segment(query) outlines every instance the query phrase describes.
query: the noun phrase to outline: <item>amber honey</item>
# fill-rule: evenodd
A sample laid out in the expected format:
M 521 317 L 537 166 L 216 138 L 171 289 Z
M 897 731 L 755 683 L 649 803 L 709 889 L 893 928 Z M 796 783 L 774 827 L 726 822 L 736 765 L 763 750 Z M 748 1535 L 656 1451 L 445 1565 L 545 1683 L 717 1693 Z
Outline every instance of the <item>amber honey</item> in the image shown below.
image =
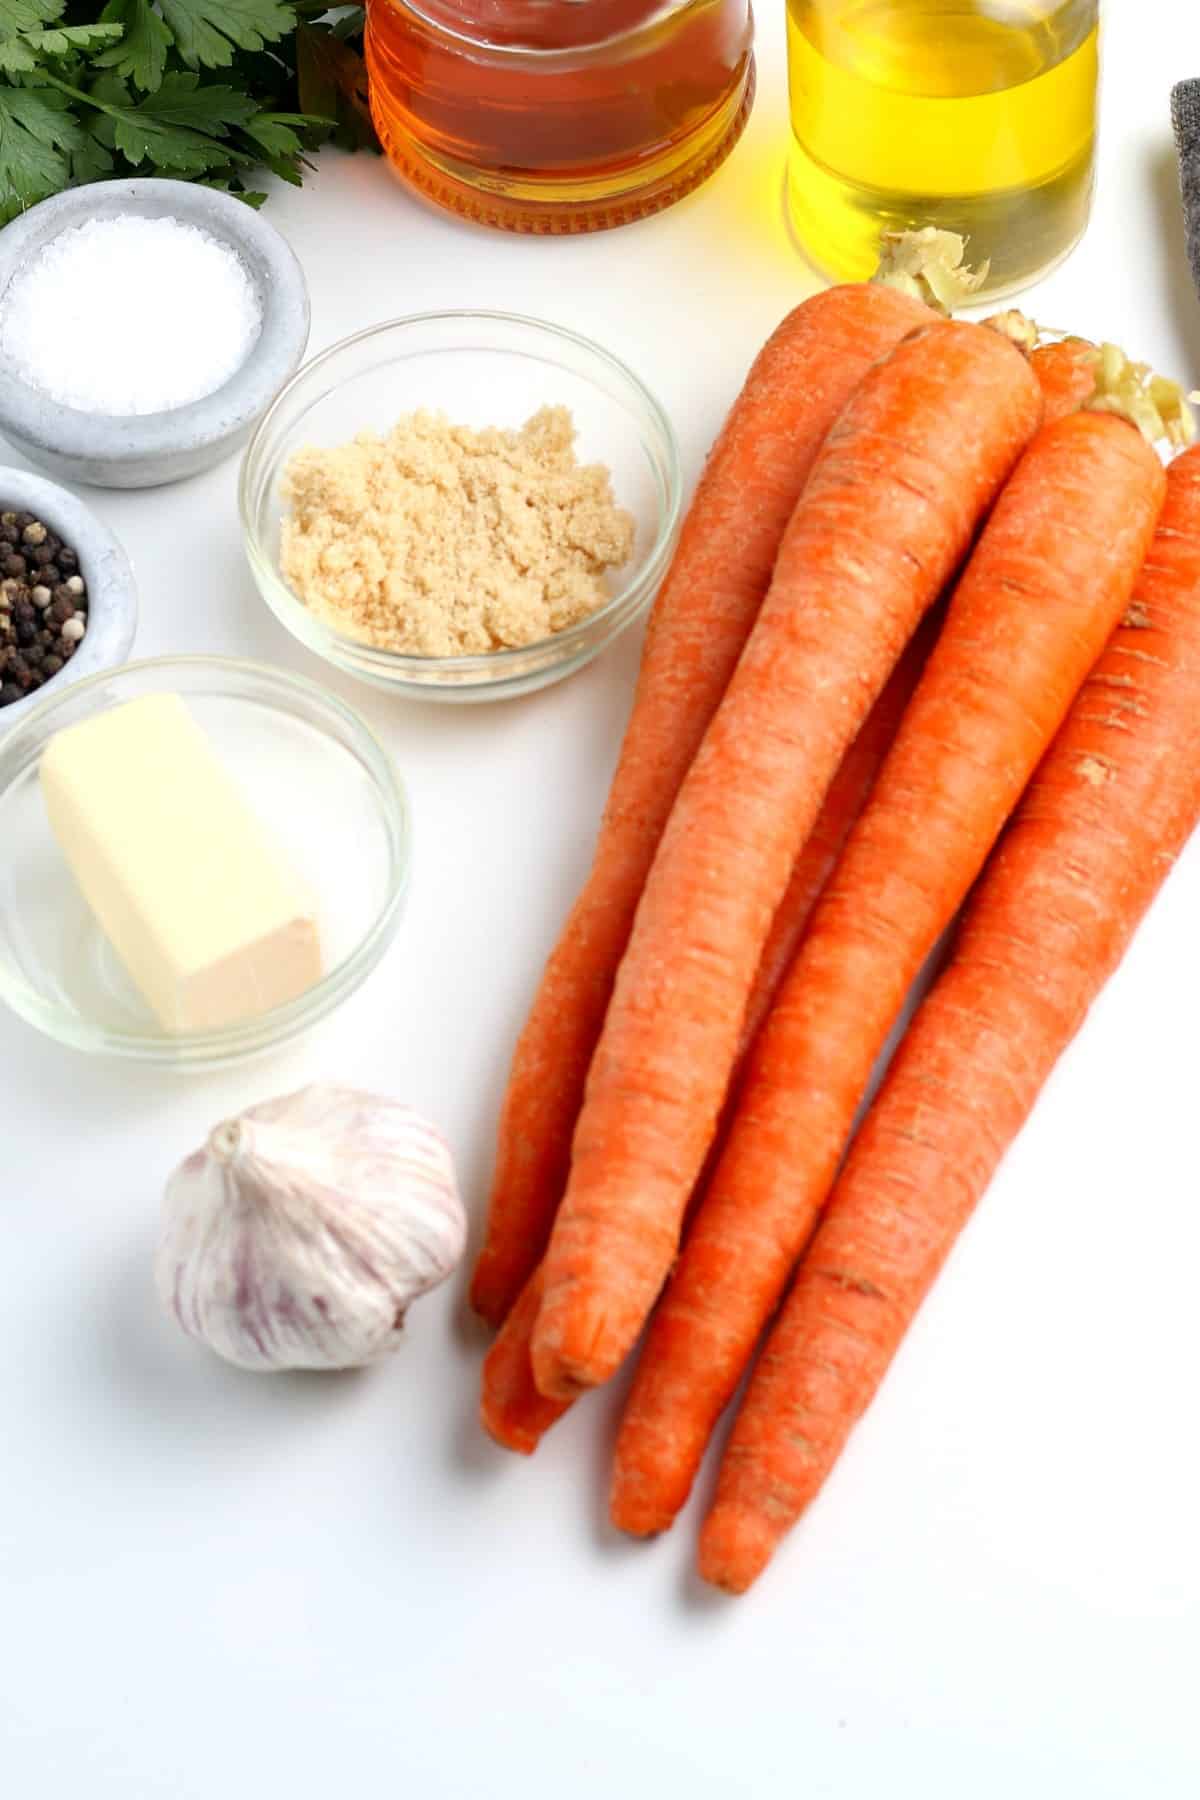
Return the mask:
M 459 0 L 369 0 L 366 45 L 373 117 L 384 149 L 402 175 L 435 202 L 483 223 L 517 231 L 570 232 L 606 228 L 660 209 L 703 182 L 733 148 L 749 114 L 754 88 L 751 0 Z

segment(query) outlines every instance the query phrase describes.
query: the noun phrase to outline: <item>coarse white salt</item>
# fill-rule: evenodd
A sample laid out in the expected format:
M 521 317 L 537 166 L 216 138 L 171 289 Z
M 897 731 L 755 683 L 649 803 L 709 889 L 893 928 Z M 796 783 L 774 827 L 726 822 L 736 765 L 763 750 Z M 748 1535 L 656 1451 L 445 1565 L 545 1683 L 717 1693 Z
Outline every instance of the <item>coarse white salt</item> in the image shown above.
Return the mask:
M 11 281 L 0 300 L 0 357 L 25 381 L 63 405 L 86 412 L 122 416 L 143 415 L 180 407 L 214 392 L 243 364 L 262 328 L 262 309 L 257 290 L 241 258 L 217 237 L 173 217 L 130 215 L 94 219 L 56 235 Z

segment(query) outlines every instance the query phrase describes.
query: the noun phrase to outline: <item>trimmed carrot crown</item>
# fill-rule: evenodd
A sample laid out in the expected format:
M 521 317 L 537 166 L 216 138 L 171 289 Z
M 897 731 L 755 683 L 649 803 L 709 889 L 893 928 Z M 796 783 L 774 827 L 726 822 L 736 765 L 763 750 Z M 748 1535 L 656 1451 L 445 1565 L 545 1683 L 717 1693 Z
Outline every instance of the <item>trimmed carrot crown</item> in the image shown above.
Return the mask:
M 1111 413 L 1129 420 L 1151 444 L 1164 443 L 1179 450 L 1197 439 L 1196 420 L 1182 385 L 1156 373 L 1149 365 L 1132 360 L 1121 348 L 1108 342 L 1096 347 L 1062 332 L 1048 332 L 1015 308 L 985 320 L 987 327 L 1005 336 L 1028 356 L 1048 342 L 1067 338 L 1083 358 L 1095 361 L 1095 389 L 1082 403 L 1083 409 Z M 903 291 L 946 316 L 969 302 L 987 280 L 988 262 L 973 270 L 964 263 L 966 240 L 954 232 L 930 228 L 882 234 L 880 262 L 872 281 Z
M 1151 443 L 1164 441 L 1175 449 L 1184 448 L 1195 440 L 1197 433 L 1195 416 L 1182 385 L 1156 373 L 1148 364 L 1134 361 L 1116 345 L 1104 342 L 1097 351 L 1096 388 L 1091 400 L 1085 403 L 1087 409 L 1114 413 L 1132 422 Z
M 964 265 L 966 241 L 960 234 L 931 227 L 918 230 L 882 233 L 879 267 L 871 280 L 906 293 L 947 316 L 970 300 L 982 286 L 991 265 L 986 262 L 977 270 Z

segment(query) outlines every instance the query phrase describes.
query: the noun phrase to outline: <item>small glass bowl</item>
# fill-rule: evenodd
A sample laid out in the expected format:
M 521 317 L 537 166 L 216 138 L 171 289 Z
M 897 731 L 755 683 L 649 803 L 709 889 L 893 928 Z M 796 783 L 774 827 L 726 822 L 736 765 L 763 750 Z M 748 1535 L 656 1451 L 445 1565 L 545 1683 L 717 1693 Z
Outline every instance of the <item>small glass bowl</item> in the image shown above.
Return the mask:
M 682 504 L 681 470 L 674 432 L 662 408 L 636 376 L 607 351 L 572 332 L 528 318 L 493 312 L 450 312 L 410 316 L 373 327 L 347 338 L 307 363 L 282 391 L 258 427 L 242 462 L 239 501 L 247 555 L 257 584 L 271 611 L 298 640 L 344 672 L 410 698 L 461 703 L 514 697 L 564 678 L 584 666 L 647 610 L 665 573 L 678 533 Z M 610 467 L 616 499 L 634 514 L 638 531 L 631 563 L 616 573 L 614 595 L 586 620 L 532 646 L 461 657 L 428 658 L 380 649 L 336 632 L 302 602 L 280 572 L 281 477 L 291 454 L 304 446 L 336 447 L 367 428 L 385 434 L 403 414 L 425 408 L 470 426 L 519 426 L 544 404 L 568 406 L 578 428 L 578 458 Z
M 39 706 L 0 744 L 0 976 L 0 999 L 45 1034 L 76 1049 L 183 1069 L 222 1066 L 245 1060 L 298 1036 L 347 999 L 376 967 L 399 927 L 410 864 L 410 821 L 406 796 L 390 759 L 358 715 L 326 690 L 302 678 L 248 662 L 190 656 L 137 662 L 79 683 Z M 173 1035 L 163 1031 L 132 984 L 81 895 L 48 822 L 37 779 L 41 753 L 54 733 L 126 701 L 163 691 L 181 695 L 256 812 L 316 897 L 327 974 L 301 997 L 259 1016 L 215 1031 Z

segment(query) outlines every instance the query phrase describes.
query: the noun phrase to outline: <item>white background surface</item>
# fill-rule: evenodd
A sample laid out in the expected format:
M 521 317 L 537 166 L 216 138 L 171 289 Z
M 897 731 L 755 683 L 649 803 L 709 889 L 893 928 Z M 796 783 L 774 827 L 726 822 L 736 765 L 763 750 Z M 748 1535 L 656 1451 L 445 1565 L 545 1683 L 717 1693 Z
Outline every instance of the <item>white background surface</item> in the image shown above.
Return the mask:
M 408 777 L 418 820 L 414 890 L 403 934 L 370 988 L 304 1048 L 241 1072 L 184 1081 L 77 1058 L 0 1018 L 0 1179 L 6 1231 L 0 1335 L 0 1786 L 16 1800 L 316 1800 L 332 1794 L 519 1795 L 526 1800 L 772 1795 L 1175 1800 L 1200 1782 L 1195 1710 L 1200 1634 L 1196 1385 L 1200 1368 L 1196 1006 L 1200 985 L 1200 841 L 1192 848 L 998 1178 L 833 1480 L 755 1592 L 738 1603 L 711 1596 L 691 1577 L 699 1504 L 657 1545 L 619 1542 L 603 1516 L 614 1395 L 578 1408 L 530 1465 L 491 1448 L 472 1424 L 480 1347 L 456 1283 L 414 1312 L 407 1347 L 388 1367 L 350 1378 L 253 1378 L 213 1361 L 159 1317 L 149 1281 L 159 1195 L 166 1173 L 224 1113 L 321 1075 L 394 1091 L 435 1115 L 452 1138 L 478 1222 L 505 1059 L 540 963 L 585 864 L 630 694 L 638 646 L 629 640 L 580 677 L 539 697 L 486 711 L 405 708 L 333 678 L 370 715 Z M 747 140 L 712 187 L 661 219 L 588 241 L 515 241 L 457 226 L 409 199 L 377 161 L 327 155 L 309 188 L 272 197 L 270 215 L 295 244 L 313 287 L 313 349 L 384 316 L 436 306 L 494 305 L 546 315 L 601 338 L 648 378 L 675 417 L 692 475 L 754 351 L 808 284 L 778 210 L 786 124 L 781 0 L 762 0 L 760 102 Z M 1099 202 L 1087 242 L 1029 304 L 1047 323 L 1111 337 L 1200 384 L 1200 315 L 1183 264 L 1166 114 L 1170 80 L 1200 70 L 1200 35 L 1176 0 L 1110 5 Z M 266 615 L 241 560 L 230 465 L 175 492 L 91 496 L 134 556 L 145 608 L 138 652 L 236 651 L 319 672 Z

